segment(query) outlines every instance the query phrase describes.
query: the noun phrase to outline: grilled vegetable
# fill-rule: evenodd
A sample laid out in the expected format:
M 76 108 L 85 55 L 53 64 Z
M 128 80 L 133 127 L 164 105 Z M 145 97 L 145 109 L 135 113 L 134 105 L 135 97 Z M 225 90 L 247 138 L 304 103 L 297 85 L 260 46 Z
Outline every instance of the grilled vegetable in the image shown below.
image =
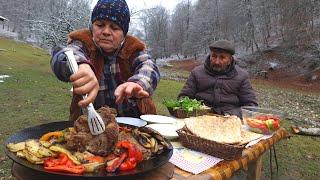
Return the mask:
M 63 139 L 64 133 L 61 131 L 56 131 L 54 132 L 50 132 L 43 135 L 40 139 L 40 141 L 48 141 L 52 138 L 54 138 L 58 140 L 60 143 Z
M 81 164 L 79 160 L 73 155 L 72 154 L 70 151 L 59 145 L 54 145 L 49 148 L 49 149 L 53 151 L 63 153 L 67 155 L 72 161 L 74 163 L 77 165 L 80 165 Z
M 134 169 L 139 162 L 142 161 L 143 157 L 142 153 L 138 148 L 137 150 L 136 146 L 128 141 L 120 141 L 116 144 L 116 148 L 121 149 L 119 148 L 126 149 L 127 151 L 128 156 L 124 162 L 122 162 L 119 168 L 119 170 L 124 171 L 126 171 Z M 154 141 L 156 140 L 153 137 Z
M 268 115 L 261 115 L 263 116 L 258 116 L 254 118 L 250 118 L 246 119 L 247 123 L 249 126 L 250 130 L 258 133 L 265 134 L 269 134 L 274 131 L 278 129 L 279 129 L 280 125 L 280 119 L 276 117 Z
M 52 151 L 47 148 L 43 146 L 40 146 L 38 150 L 38 153 L 42 155 L 44 157 L 49 157 L 54 155 L 54 153 Z
M 11 143 L 7 144 L 7 148 L 12 152 L 16 152 L 21 151 L 24 149 L 25 149 L 25 142 L 21 142 L 14 144 L 15 143 Z
M 104 163 L 105 161 L 105 159 L 103 157 L 99 156 L 88 156 L 90 157 L 86 157 L 85 160 L 91 163 L 96 162 L 100 163 Z
M 127 153 L 124 153 L 119 156 L 121 157 L 118 157 L 112 160 L 107 162 L 107 164 L 106 171 L 109 172 L 115 172 L 116 170 L 126 158 L 127 157 Z
M 85 172 L 93 172 L 102 167 L 103 165 L 104 167 L 104 163 L 97 162 L 94 162 L 90 163 L 82 164 L 85 168 Z
M 120 165 L 119 170 L 123 171 L 127 171 L 131 170 L 135 168 L 137 164 L 137 162 L 135 158 L 128 158 L 127 160 Z
M 64 172 L 78 174 L 83 174 L 85 171 L 85 167 L 81 165 L 75 165 L 68 155 L 63 153 L 60 153 L 58 157 L 51 157 L 45 160 L 44 163 L 44 168 L 47 170 L 51 171 Z
M 151 154 L 160 154 L 164 149 L 168 149 L 173 148 L 169 146 L 169 145 L 165 140 L 162 135 L 155 131 L 149 128 L 144 127 L 138 128 L 137 128 L 131 131 L 135 139 L 144 147 L 148 149 L 153 153 Z
M 26 144 L 26 150 L 32 154 L 39 158 L 41 158 L 44 156 L 42 155 L 38 152 L 40 147 L 40 143 L 37 141 L 33 139 L 31 140 L 27 140 L 25 144 Z
M 25 149 L 24 151 L 23 149 L 23 153 L 26 159 L 30 162 L 34 164 L 41 164 L 43 163 L 43 159 L 40 158 L 36 156 L 29 151 Z
M 27 159 L 30 162 L 34 164 L 42 164 L 44 159 L 44 158 L 49 157 L 54 155 L 54 152 L 53 152 L 46 147 L 40 142 L 38 140 L 32 139 L 30 139 L 25 141 L 14 144 L 15 143 L 9 143 L 7 146 L 8 149 L 12 152 L 16 152 L 16 155 L 19 157 Z
M 52 144 L 50 142 L 46 141 L 40 141 L 42 140 L 39 141 L 41 145 L 47 148 L 49 148 Z
M 21 158 L 26 158 L 24 153 L 23 150 L 22 151 L 18 151 L 16 155 Z

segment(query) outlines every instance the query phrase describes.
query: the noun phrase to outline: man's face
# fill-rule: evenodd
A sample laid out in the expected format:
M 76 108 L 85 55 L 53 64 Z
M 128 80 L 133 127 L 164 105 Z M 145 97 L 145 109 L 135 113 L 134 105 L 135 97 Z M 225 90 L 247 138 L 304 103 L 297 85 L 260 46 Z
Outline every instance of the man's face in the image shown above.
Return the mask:
M 214 71 L 222 71 L 226 69 L 230 64 L 232 60 L 232 55 L 224 51 L 214 50 L 212 50 L 210 55 L 211 65 L 211 66 Z
M 102 48 L 105 52 L 110 53 L 114 52 L 120 45 L 121 42 L 124 38 L 124 34 L 122 30 L 118 25 L 111 21 L 107 20 L 97 20 L 93 23 L 92 28 L 92 32 L 94 41 Z

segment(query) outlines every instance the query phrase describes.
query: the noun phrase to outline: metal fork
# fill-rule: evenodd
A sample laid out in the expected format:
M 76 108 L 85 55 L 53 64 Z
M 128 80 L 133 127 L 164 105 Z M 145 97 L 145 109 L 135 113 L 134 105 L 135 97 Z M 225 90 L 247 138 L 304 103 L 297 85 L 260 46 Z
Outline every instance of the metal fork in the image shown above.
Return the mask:
M 100 115 L 96 112 L 92 103 L 91 103 L 87 106 L 88 116 L 88 124 L 90 131 L 92 135 L 98 135 L 104 132 L 105 130 L 105 124 L 102 119 Z M 72 50 L 70 49 L 68 49 L 68 50 L 64 52 L 67 57 L 67 61 L 69 66 L 69 68 L 72 74 L 76 73 L 78 70 L 78 65 L 76 61 Z M 83 99 L 86 99 L 87 97 L 87 93 L 86 95 L 82 95 Z

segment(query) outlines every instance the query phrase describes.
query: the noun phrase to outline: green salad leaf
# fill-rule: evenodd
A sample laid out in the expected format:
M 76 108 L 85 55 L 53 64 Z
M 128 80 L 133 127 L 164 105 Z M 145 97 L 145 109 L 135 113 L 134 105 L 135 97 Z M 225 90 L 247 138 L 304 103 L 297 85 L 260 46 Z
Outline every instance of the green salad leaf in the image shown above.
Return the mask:
M 181 109 L 186 111 L 189 112 L 193 112 L 195 110 L 199 110 L 203 107 L 205 106 L 203 102 L 195 99 L 190 99 L 190 98 L 186 96 L 177 100 L 173 100 L 171 99 L 167 100 L 163 100 L 163 103 L 167 108 L 175 110 L 177 109 Z

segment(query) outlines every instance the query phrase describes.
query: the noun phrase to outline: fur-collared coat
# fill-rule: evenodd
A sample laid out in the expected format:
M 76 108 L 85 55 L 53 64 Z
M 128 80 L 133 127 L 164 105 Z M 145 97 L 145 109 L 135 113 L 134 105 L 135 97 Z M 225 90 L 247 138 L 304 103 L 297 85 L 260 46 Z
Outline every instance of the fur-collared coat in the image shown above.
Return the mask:
M 132 36 L 127 35 L 124 43 L 122 47 L 117 56 L 117 60 L 119 63 L 121 79 L 126 82 L 133 74 L 131 67 L 138 52 L 147 50 L 145 44 L 138 39 Z M 69 42 L 74 41 L 79 41 L 83 43 L 88 52 L 90 60 L 91 66 L 94 67 L 95 74 L 99 82 L 101 76 L 103 72 L 104 64 L 104 58 L 99 50 L 94 43 L 92 39 L 92 34 L 89 29 L 83 29 L 79 30 L 69 33 Z M 156 108 L 153 101 L 151 97 L 147 98 L 137 99 L 136 101 L 140 114 L 156 114 Z M 82 97 L 78 95 L 73 95 L 72 102 L 70 108 L 70 119 L 75 120 L 79 117 L 80 113 L 80 109 L 77 104 Z M 100 101 L 97 98 L 96 101 Z

